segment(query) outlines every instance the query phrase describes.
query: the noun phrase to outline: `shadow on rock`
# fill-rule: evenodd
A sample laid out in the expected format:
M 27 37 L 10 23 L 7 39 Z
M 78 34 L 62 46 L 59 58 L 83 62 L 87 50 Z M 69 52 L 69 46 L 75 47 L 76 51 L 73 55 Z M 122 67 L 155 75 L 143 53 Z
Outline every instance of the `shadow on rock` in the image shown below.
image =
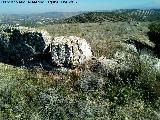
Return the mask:
M 155 43 L 155 46 L 154 51 L 156 55 L 160 58 L 160 51 L 159 53 L 160 49 L 160 33 L 159 32 L 151 31 L 147 33 L 150 40 Z
M 43 37 L 41 33 L 35 32 L 23 32 L 17 29 L 6 29 L 1 33 L 0 44 L 0 62 L 17 66 L 22 66 L 31 67 L 33 63 L 34 64 L 39 64 L 47 58 L 47 55 L 43 55 L 43 52 L 45 48 L 45 42 Z M 45 58 L 44 60 L 41 58 Z
M 47 70 L 52 70 L 56 68 L 71 68 L 71 69 L 75 67 L 83 64 L 90 59 L 91 59 L 92 55 L 91 49 L 89 45 L 87 44 L 86 40 L 75 36 L 65 36 L 55 37 L 52 41 L 51 39 L 47 40 L 45 39 L 51 38 L 50 36 L 46 36 L 46 33 L 44 34 L 40 32 L 32 32 L 34 31 L 29 32 L 29 31 L 25 32 L 18 29 L 4 29 L 0 34 L 0 62 L 1 62 L 17 66 L 23 66 L 31 68 L 33 68 L 37 66 Z

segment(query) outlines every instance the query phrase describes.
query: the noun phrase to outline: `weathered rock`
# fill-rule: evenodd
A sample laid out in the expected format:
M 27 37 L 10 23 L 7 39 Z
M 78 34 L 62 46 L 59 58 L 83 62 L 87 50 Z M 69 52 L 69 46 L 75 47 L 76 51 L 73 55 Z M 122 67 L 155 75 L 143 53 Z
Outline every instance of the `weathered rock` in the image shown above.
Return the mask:
M 151 42 L 146 41 L 142 41 L 134 39 L 132 39 L 125 41 L 126 44 L 123 43 L 122 45 L 124 45 L 129 48 L 126 48 L 126 50 L 129 49 L 135 52 L 138 52 L 139 54 L 146 53 L 152 53 L 154 50 L 155 45 Z
M 148 71 L 152 71 L 160 73 L 160 59 L 158 58 L 156 57 L 158 56 L 154 56 L 149 54 L 141 54 L 143 55 L 139 55 L 141 56 L 139 57 L 141 62 L 143 65 L 143 69 L 147 69 Z
M 44 67 L 48 66 L 55 67 L 65 67 L 63 68 L 79 66 L 83 64 L 87 61 L 91 59 L 92 55 L 91 49 L 89 45 L 85 40 L 78 37 L 72 36 L 66 37 L 68 36 L 55 37 L 52 41 L 51 37 L 46 31 L 42 30 L 37 30 L 25 27 L 18 27 L 14 28 L 10 27 L 12 28 L 6 28 L 2 30 L 0 30 L 0 61 L 2 62 L 6 62 L 10 64 L 16 65 L 39 66 L 39 65 Z
M 87 40 L 78 37 L 72 36 L 66 37 L 68 36 L 63 36 L 59 37 L 55 37 L 51 44 L 50 51 L 51 49 L 52 63 L 58 65 L 56 66 L 60 66 L 69 67 L 76 66 L 80 65 L 84 63 L 88 60 L 91 59 L 92 55 L 91 49 L 89 45 L 86 41 Z
M 50 39 L 51 37 L 44 31 L 38 31 L 34 29 L 30 29 L 25 27 L 18 27 L 16 28 L 9 28 L 2 30 L 1 29 L 0 38 L 0 51 L 1 61 L 7 61 L 12 64 L 21 64 L 26 62 L 34 58 L 32 57 L 37 54 L 42 54 L 44 50 L 48 44 L 48 41 L 52 39 Z
M 106 59 L 108 58 L 104 57 L 103 56 L 98 59 L 96 63 L 98 63 L 97 70 L 97 71 L 96 70 L 96 68 L 93 69 L 97 72 L 101 73 L 104 76 L 106 76 L 114 78 L 123 80 L 126 79 L 131 79 L 136 76 L 136 75 L 139 70 L 139 62 L 138 58 L 134 55 L 124 51 L 118 51 L 113 55 L 115 56 L 111 59 Z M 91 66 L 92 68 L 94 67 L 92 66 Z
M 74 36 L 66 37 L 68 36 L 55 37 L 53 41 L 51 41 L 51 37 L 46 31 L 42 30 L 37 30 L 25 27 L 20 27 L 14 28 L 10 27 L 12 28 L 6 28 L 0 31 L 0 61 L 1 61 L 16 65 L 29 64 L 33 65 L 38 63 L 39 64 L 37 61 L 41 62 L 39 63 L 41 64 L 45 63 L 45 65 L 52 63 L 54 65 L 62 67 L 70 67 L 77 66 L 84 63 L 91 58 L 92 54 L 90 46 L 87 44 L 86 40 Z M 44 63 L 44 60 L 42 63 L 42 60 L 45 55 L 46 58 Z

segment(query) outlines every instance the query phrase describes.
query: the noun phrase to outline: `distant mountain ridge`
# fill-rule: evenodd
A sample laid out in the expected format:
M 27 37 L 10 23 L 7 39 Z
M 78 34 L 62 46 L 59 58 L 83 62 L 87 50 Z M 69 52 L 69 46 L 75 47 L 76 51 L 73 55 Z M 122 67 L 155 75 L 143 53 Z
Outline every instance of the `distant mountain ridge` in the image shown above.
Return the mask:
M 102 10 L 89 12 L 83 11 L 85 12 L 53 12 L 30 14 L 11 14 L 6 15 L 4 14 L 0 15 L 0 24 L 23 25 L 21 26 L 30 26 L 34 27 L 35 26 L 39 26 L 48 24 L 63 23 L 92 23 L 108 21 L 109 22 L 119 22 L 140 21 L 160 21 L 160 9 L 144 9 L 146 10 L 140 9 L 121 9 L 117 10 Z

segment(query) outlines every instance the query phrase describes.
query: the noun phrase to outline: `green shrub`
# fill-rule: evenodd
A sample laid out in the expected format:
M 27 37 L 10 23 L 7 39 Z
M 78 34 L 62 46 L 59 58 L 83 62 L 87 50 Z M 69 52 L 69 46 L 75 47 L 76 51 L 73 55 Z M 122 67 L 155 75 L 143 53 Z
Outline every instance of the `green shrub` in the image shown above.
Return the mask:
M 156 44 L 155 45 L 155 46 L 154 50 L 158 57 L 160 57 L 160 52 L 159 54 L 160 46 L 159 48 L 160 44 L 160 22 L 155 22 L 149 25 L 149 27 L 150 31 L 148 33 L 149 39 Z
M 154 22 L 149 25 L 150 32 L 160 32 L 160 22 Z

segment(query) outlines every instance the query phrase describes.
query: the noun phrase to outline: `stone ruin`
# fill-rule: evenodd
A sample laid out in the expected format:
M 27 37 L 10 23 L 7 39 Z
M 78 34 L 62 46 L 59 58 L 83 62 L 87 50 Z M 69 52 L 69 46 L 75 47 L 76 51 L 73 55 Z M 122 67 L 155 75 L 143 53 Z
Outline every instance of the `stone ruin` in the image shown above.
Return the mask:
M 91 59 L 92 54 L 91 49 L 89 45 L 86 41 L 87 40 L 74 36 L 63 36 L 52 38 L 46 31 L 42 30 L 37 30 L 24 27 L 20 27 L 16 28 L 11 28 L 1 29 L 0 34 L 0 61 L 6 63 L 21 66 L 32 66 L 37 65 L 46 66 L 48 65 L 54 67 L 63 67 L 70 68 L 75 67 L 84 63 L 90 59 Z

